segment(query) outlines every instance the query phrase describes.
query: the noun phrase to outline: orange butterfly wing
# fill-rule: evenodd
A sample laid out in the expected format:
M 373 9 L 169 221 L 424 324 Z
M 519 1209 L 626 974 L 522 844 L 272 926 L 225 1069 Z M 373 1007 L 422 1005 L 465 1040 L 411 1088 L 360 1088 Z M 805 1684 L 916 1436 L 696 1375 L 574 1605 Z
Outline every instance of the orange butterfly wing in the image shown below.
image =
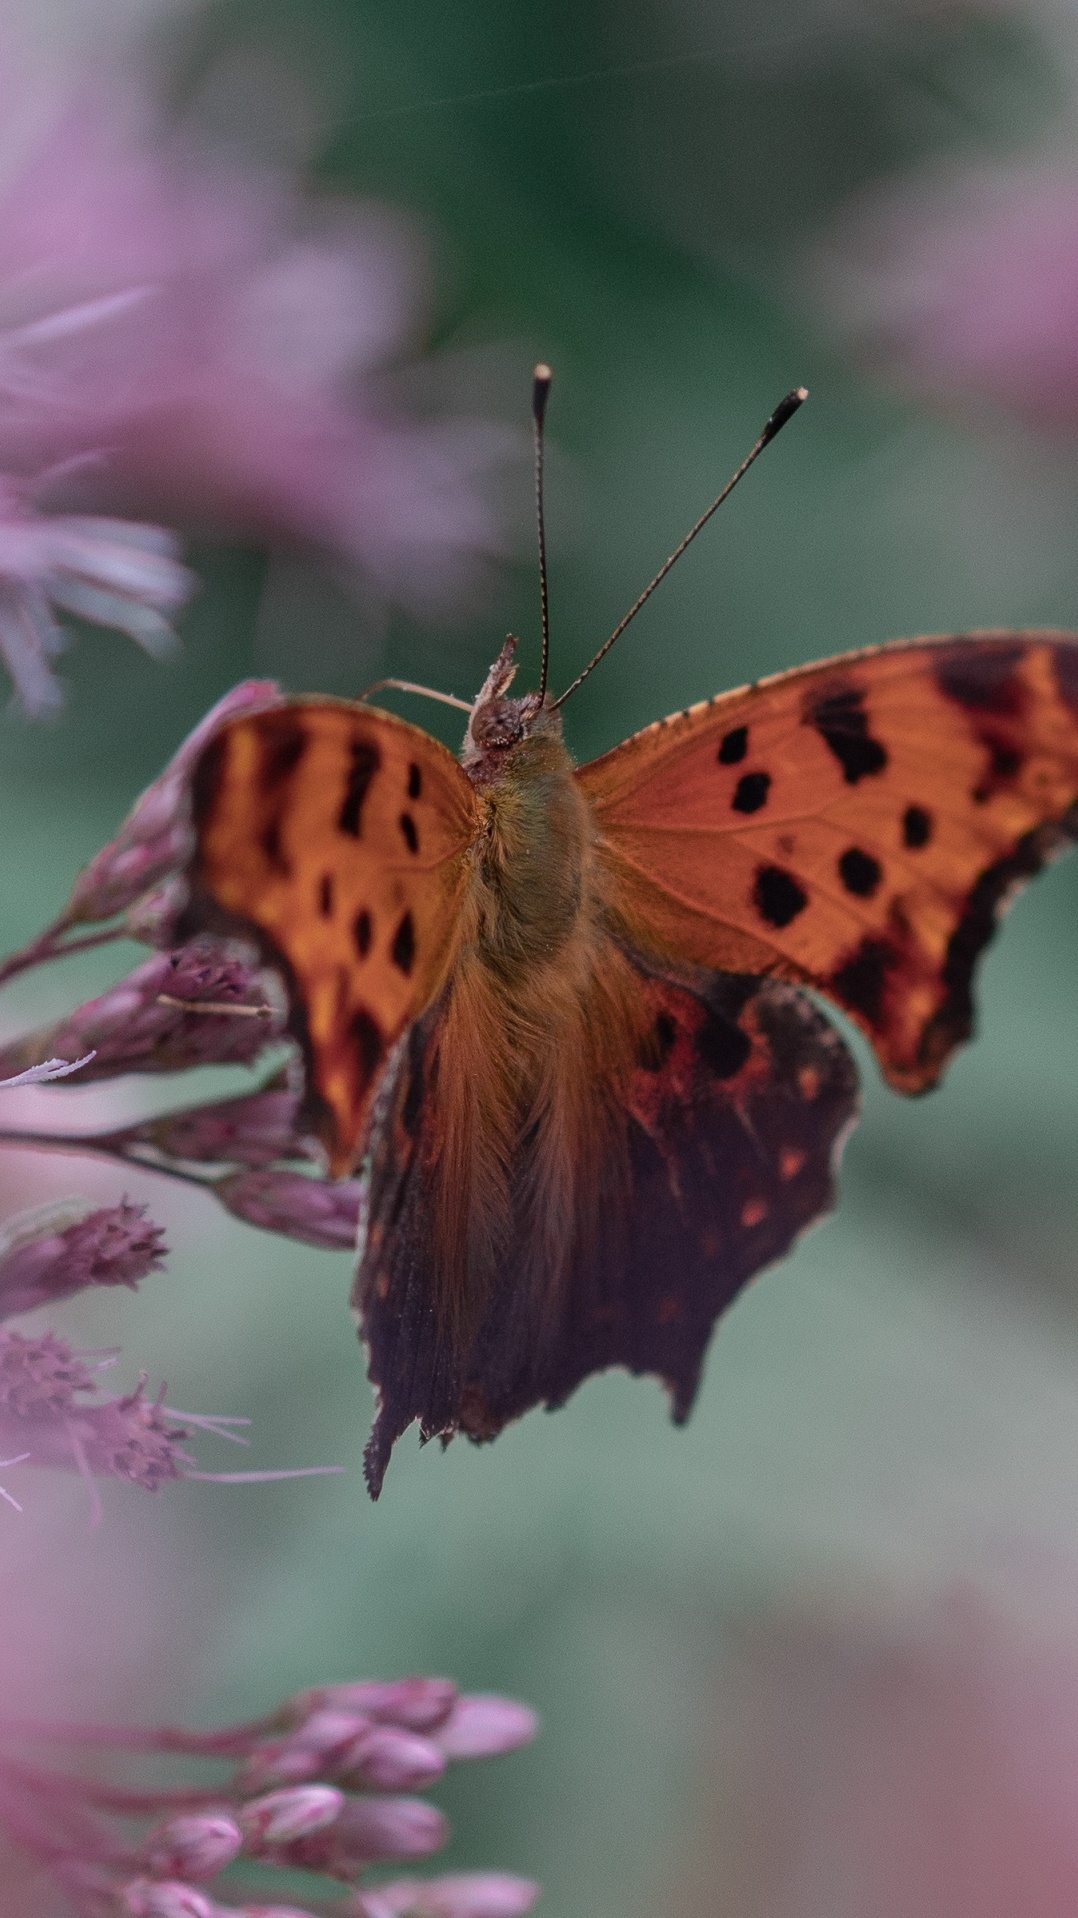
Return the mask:
M 388 713 L 354 702 L 303 699 L 224 725 L 199 760 L 192 800 L 197 843 L 184 933 L 203 928 L 252 936 L 287 980 L 293 1029 L 307 1060 L 307 1116 L 325 1143 L 335 1175 L 351 1170 L 364 1136 L 370 1091 L 394 1043 L 436 994 L 453 960 L 461 900 L 479 816 L 474 791 L 455 758 L 435 738 Z
M 615 912 L 632 942 L 671 961 L 810 982 L 842 1006 L 869 1035 L 888 1081 L 911 1093 L 935 1084 L 952 1050 L 971 1034 L 973 967 L 1011 893 L 1078 831 L 1078 635 L 987 633 L 900 643 L 784 673 L 655 723 L 577 772 L 597 817 Z

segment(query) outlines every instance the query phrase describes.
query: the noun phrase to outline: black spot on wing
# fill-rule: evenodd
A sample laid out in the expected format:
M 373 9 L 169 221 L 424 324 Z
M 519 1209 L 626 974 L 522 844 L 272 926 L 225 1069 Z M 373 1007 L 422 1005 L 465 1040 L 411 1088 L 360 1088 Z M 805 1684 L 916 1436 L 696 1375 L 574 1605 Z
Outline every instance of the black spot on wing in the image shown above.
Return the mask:
M 638 1051 L 638 1063 L 643 1070 L 650 1072 L 660 1072 L 665 1066 L 677 1039 L 677 1025 L 664 1010 L 658 1014 L 653 1026 L 643 1037 Z
M 282 844 L 282 830 L 288 806 L 290 782 L 306 750 L 307 740 L 305 729 L 294 714 L 286 711 L 261 715 L 257 723 L 259 753 L 256 779 L 260 795 L 269 805 L 268 817 L 259 835 L 259 843 L 266 859 L 275 874 L 288 878 L 293 868 Z
M 890 972 L 899 963 L 900 955 L 887 938 L 866 936 L 855 950 L 833 973 L 829 988 L 839 1002 L 850 1010 L 861 1015 L 871 1026 L 880 1027 L 883 1018 L 886 989 Z
M 407 812 L 403 812 L 399 819 L 399 826 L 406 845 L 410 853 L 414 854 L 418 852 L 419 846 L 418 833 L 413 816 Z
M 405 977 L 409 976 L 414 965 L 416 946 L 414 922 L 411 912 L 406 911 L 398 926 L 392 943 L 390 955 L 393 963 Z
M 918 805 L 911 805 L 906 808 L 902 821 L 903 843 L 908 849 L 919 850 L 929 843 L 933 829 L 932 815 L 924 808 Z
M 807 895 L 791 873 L 778 866 L 767 865 L 759 867 L 754 880 L 753 901 L 759 915 L 774 927 L 781 929 L 790 924 L 808 904 Z
M 1000 716 L 1017 716 L 1023 707 L 1023 688 L 1017 671 L 1026 649 L 1022 644 L 978 642 L 971 639 L 947 648 L 934 661 L 937 682 L 945 696 L 969 711 Z
M 1001 789 L 1013 784 L 1023 765 L 1023 755 L 1012 745 L 992 733 L 993 725 L 1000 724 L 989 719 L 978 725 L 979 740 L 986 753 L 986 764 L 982 777 L 971 791 L 970 797 L 975 804 L 984 804 Z
M 370 1013 L 364 1008 L 360 1008 L 353 1016 L 350 1029 L 362 1072 L 364 1082 L 368 1082 L 376 1072 L 384 1056 L 385 1044 L 381 1029 Z
M 810 700 L 803 717 L 804 723 L 815 727 L 842 768 L 845 782 L 852 785 L 864 777 L 881 773 L 888 765 L 888 754 L 885 747 L 870 734 L 864 706 L 864 692 L 857 687 L 840 687 Z
M 716 757 L 719 762 L 726 765 L 739 763 L 746 755 L 748 740 L 748 727 L 740 726 L 728 731 L 720 743 Z
M 731 802 L 732 809 L 745 814 L 753 814 L 765 805 L 771 782 L 771 776 L 763 770 L 743 775 L 739 780 Z
M 259 836 L 259 843 L 268 864 L 279 875 L 286 878 L 290 876 L 292 871 L 291 863 L 284 852 L 281 841 L 282 817 L 279 809 L 267 822 Z
M 422 780 L 421 769 L 417 763 L 411 762 L 408 770 L 407 793 L 408 798 L 412 800 L 418 799 L 421 795 L 422 787 Z
M 261 716 L 257 723 L 260 749 L 257 776 L 259 788 L 264 797 L 274 795 L 282 784 L 290 780 L 306 750 L 307 736 L 301 721 L 291 712 L 276 713 L 272 712 Z
M 882 869 L 878 860 L 858 847 L 850 847 L 839 857 L 838 866 L 840 878 L 845 889 L 854 896 L 865 898 L 873 896 L 878 889 L 882 876 Z
M 344 793 L 337 820 L 338 831 L 354 838 L 361 837 L 363 806 L 370 783 L 381 766 L 381 756 L 378 748 L 367 740 L 354 738 L 349 747 L 349 766 Z
M 362 909 L 357 915 L 353 924 L 353 939 L 359 958 L 366 958 L 370 950 L 373 931 L 371 915 L 367 909 Z
M 334 906 L 334 881 L 331 873 L 323 873 L 320 878 L 318 886 L 318 910 L 321 917 L 328 918 L 332 917 Z
M 731 1020 L 709 1009 L 707 1017 L 696 1036 L 696 1046 L 699 1057 L 718 1080 L 733 1078 L 744 1066 L 752 1049 L 752 1043 L 747 1033 Z

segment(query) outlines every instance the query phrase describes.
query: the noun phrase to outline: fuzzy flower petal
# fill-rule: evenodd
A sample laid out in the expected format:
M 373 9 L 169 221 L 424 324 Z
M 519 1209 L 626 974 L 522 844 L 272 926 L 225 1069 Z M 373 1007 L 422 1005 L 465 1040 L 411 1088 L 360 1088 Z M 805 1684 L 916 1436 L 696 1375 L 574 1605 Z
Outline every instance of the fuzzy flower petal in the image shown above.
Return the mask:
M 178 541 L 165 530 L 106 517 L 41 514 L 25 504 L 15 484 L 0 478 L 0 647 L 20 701 L 29 716 L 38 717 L 56 708 L 63 696 L 50 664 L 67 643 L 53 616 L 53 607 L 128 634 L 155 657 L 163 657 L 176 643 L 170 622 L 193 592 L 194 576 L 178 562 Z
M 95 1054 L 91 1052 L 78 1059 L 72 1061 L 50 1058 L 11 1077 L 0 1080 L 0 1091 L 20 1086 L 47 1083 L 69 1076 L 88 1063 Z

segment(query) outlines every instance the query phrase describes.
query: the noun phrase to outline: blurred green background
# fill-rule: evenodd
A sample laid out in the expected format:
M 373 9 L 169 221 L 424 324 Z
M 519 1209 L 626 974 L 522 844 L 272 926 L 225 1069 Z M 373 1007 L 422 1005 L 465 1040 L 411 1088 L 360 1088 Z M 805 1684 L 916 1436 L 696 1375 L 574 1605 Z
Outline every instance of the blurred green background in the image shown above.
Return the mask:
M 9 1611 L 59 1562 L 65 1601 L 26 1607 L 27 1667 L 50 1661 L 46 1703 L 200 1719 L 254 1713 L 294 1687 L 351 1675 L 434 1669 L 535 1702 L 544 1732 L 531 1752 L 456 1775 L 438 1796 L 455 1817 L 454 1862 L 525 1871 L 544 1880 L 548 1918 L 652 1913 L 691 1833 L 692 1792 L 715 1673 L 742 1620 L 779 1592 L 874 1579 L 917 1590 L 959 1575 L 993 1587 L 1022 1562 L 1078 1552 L 1078 968 L 1074 965 L 1078 862 L 1069 859 L 1026 895 L 983 970 L 981 1038 L 933 1098 L 907 1106 L 883 1092 L 864 1052 L 866 1112 L 845 1156 L 840 1211 L 742 1299 L 717 1334 L 694 1420 L 675 1433 L 653 1382 L 594 1379 L 555 1417 L 534 1414 L 488 1449 L 399 1446 L 380 1505 L 367 1503 L 358 1466 L 371 1403 L 346 1307 L 350 1262 L 247 1230 L 168 1182 L 6 1153 L 0 1176 L 8 1208 L 60 1190 L 138 1194 L 169 1227 L 172 1261 L 132 1299 L 92 1298 L 50 1316 L 81 1342 L 124 1346 L 123 1375 L 167 1376 L 172 1404 L 252 1417 L 258 1465 L 341 1461 L 344 1477 L 254 1488 L 183 1485 L 156 1498 L 106 1485 L 104 1526 L 88 1537 L 82 1490 L 12 1473 L 27 1515 L 1 1524 Z M 1036 10 L 592 0 L 538 9 L 491 0 L 305 0 L 304 6 L 241 0 L 163 22 L 176 100 L 196 91 L 216 62 L 250 47 L 308 69 L 328 101 L 310 169 L 320 183 L 380 195 L 419 218 L 437 263 L 434 347 L 470 406 L 525 423 L 532 360 L 553 363 L 549 514 L 556 683 L 572 677 L 744 452 L 780 394 L 804 380 L 813 398 L 568 711 L 570 746 L 586 758 L 656 716 L 753 675 L 892 636 L 981 625 L 1078 624 L 1074 449 L 933 412 L 874 383 L 830 341 L 805 294 L 804 260 L 836 209 L 867 184 L 941 158 L 1019 152 L 1068 108 L 1067 60 Z M 349 690 L 385 670 L 471 693 L 508 626 L 535 647 L 538 593 L 526 530 L 489 603 L 449 633 L 350 612 L 335 586 L 252 550 L 196 550 L 203 585 L 176 664 L 160 669 L 102 632 L 84 632 L 68 666 L 68 712 L 45 731 L 8 716 L 0 732 L 1 944 L 15 946 L 57 910 L 76 871 L 213 698 L 246 672 L 272 670 L 299 689 Z M 107 952 L 18 986 L 4 1004 L 7 1030 L 60 1010 L 117 972 Z M 32 1094 L 34 1113 L 89 1124 L 106 1094 Z M 107 1109 L 144 1110 L 193 1093 L 126 1082 Z M 266 577 L 282 570 L 294 631 L 266 615 Z M 510 512 L 526 528 L 528 473 L 520 470 Z M 204 1443 L 203 1465 L 245 1464 Z

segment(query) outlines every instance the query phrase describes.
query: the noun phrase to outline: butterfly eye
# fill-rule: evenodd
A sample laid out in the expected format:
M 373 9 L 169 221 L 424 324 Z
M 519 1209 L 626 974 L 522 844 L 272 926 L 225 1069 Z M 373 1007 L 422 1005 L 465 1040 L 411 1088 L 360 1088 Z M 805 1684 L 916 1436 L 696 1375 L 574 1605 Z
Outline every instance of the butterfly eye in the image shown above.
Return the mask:
M 492 699 L 474 713 L 471 725 L 472 739 L 476 745 L 486 748 L 508 747 L 517 743 L 525 736 L 530 710 L 524 711 L 529 702 L 513 699 Z

